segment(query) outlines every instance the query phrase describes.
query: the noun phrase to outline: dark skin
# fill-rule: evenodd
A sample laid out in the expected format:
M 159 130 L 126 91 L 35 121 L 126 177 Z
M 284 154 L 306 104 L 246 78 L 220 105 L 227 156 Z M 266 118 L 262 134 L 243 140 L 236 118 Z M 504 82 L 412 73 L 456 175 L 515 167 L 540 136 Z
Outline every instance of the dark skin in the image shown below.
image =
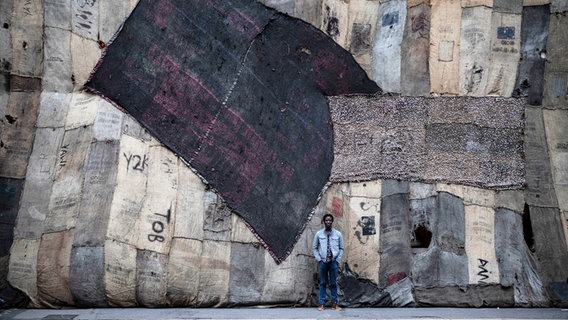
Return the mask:
M 325 229 L 328 232 L 330 232 L 332 228 L 333 220 L 331 217 L 326 217 L 324 221 Z

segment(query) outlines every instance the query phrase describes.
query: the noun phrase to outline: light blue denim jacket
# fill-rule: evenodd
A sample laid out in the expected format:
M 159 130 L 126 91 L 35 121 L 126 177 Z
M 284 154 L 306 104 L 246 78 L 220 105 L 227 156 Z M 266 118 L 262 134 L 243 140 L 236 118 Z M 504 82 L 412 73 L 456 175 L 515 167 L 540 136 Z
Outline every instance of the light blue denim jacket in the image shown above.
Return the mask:
M 312 246 L 313 254 L 317 261 L 325 261 L 327 253 L 327 235 L 324 227 L 315 234 Z M 344 250 L 344 242 L 342 234 L 337 229 L 332 228 L 330 236 L 330 242 L 333 259 L 339 263 L 341 262 L 343 256 Z

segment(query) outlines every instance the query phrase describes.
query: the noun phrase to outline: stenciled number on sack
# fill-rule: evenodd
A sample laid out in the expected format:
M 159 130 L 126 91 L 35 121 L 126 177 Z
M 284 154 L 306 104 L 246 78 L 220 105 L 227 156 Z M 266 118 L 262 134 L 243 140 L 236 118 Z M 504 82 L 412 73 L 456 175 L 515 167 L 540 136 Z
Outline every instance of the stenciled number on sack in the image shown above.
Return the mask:
M 169 224 L 171 215 L 171 210 L 168 209 L 166 214 L 156 213 L 154 213 L 154 216 L 159 216 L 158 220 L 154 220 L 152 223 L 152 231 L 153 233 L 148 234 L 148 240 L 151 242 L 162 242 L 166 239 L 161 235 L 164 231 L 167 224 Z M 165 224 L 164 222 L 165 219 Z
M 144 169 L 148 166 L 147 161 L 148 163 L 148 156 L 144 154 L 143 156 L 135 154 L 131 154 L 127 155 L 126 153 L 122 153 L 125 158 L 127 162 L 127 169 L 128 171 L 131 167 L 133 170 L 140 171 L 144 171 Z

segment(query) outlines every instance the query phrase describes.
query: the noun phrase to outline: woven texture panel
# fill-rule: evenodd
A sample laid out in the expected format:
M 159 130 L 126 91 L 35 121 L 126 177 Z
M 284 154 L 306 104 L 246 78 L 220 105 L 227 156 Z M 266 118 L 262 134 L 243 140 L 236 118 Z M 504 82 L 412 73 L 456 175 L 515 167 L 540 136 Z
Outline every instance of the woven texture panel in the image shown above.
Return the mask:
M 519 189 L 524 183 L 523 133 L 525 100 L 508 98 L 441 97 L 437 98 L 384 96 L 354 96 L 329 98 L 335 135 L 334 149 L 335 155 L 331 181 L 369 180 L 378 178 L 387 179 L 399 179 L 412 181 L 456 183 L 494 189 Z

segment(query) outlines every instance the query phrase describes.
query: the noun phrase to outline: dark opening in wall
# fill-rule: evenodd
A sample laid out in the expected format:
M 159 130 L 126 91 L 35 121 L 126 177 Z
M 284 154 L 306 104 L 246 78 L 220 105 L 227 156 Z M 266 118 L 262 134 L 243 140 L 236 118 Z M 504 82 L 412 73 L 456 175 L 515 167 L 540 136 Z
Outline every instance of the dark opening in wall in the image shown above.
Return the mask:
M 525 203 L 522 217 L 523 227 L 523 232 L 525 241 L 529 249 L 533 252 L 535 251 L 534 244 L 534 239 L 531 220 L 530 217 L 530 213 L 529 204 Z
M 414 230 L 414 239 L 412 239 L 411 243 L 411 247 L 414 248 L 428 248 L 430 244 L 432 236 L 432 234 L 425 226 L 419 225 Z

